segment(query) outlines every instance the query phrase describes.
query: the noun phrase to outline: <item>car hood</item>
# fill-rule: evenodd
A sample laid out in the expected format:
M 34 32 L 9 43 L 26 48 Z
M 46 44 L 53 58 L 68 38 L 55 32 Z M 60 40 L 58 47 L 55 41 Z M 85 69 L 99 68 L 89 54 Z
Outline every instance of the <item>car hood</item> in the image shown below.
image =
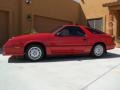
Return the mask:
M 51 33 L 43 33 L 39 34 L 34 34 L 22 35 L 14 37 L 11 38 L 14 39 L 23 39 L 21 40 L 29 39 L 40 38 L 44 39 L 42 38 L 49 38 L 53 36 L 53 34 Z
M 42 33 L 40 34 L 34 34 L 22 35 L 14 37 L 13 37 L 6 42 L 6 44 L 11 43 L 21 42 L 24 43 L 30 41 L 39 41 L 37 40 L 42 41 L 44 41 L 50 39 L 55 35 L 51 33 Z

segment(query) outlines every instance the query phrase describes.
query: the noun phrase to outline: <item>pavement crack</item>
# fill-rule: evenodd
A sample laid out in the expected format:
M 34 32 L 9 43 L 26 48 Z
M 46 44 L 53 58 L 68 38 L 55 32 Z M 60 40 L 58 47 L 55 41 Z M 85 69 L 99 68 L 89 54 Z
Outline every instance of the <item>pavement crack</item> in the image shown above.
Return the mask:
M 86 90 L 86 88 L 87 88 L 98 80 L 102 78 L 102 77 L 106 75 L 119 66 L 120 66 L 120 63 L 116 65 L 104 73 L 94 80 L 92 81 L 82 88 L 79 90 Z

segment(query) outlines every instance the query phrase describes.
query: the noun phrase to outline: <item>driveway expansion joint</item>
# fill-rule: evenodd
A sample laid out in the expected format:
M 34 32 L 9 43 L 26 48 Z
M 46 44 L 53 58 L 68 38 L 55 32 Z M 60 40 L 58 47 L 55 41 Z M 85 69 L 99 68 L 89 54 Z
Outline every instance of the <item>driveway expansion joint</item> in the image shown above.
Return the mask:
M 109 73 L 115 69 L 120 66 L 120 63 L 114 66 L 110 69 L 104 73 L 94 80 L 92 81 L 88 84 L 79 90 L 85 90 L 91 85 L 100 79 L 105 76 Z

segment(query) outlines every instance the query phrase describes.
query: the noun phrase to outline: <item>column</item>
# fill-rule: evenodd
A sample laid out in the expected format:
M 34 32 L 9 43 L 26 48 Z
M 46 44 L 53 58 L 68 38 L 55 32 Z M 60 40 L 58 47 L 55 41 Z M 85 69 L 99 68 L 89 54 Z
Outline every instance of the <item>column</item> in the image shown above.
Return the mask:
M 113 36 L 113 32 L 114 20 L 114 16 L 113 11 L 111 11 L 109 12 L 109 16 L 108 29 L 108 33 Z

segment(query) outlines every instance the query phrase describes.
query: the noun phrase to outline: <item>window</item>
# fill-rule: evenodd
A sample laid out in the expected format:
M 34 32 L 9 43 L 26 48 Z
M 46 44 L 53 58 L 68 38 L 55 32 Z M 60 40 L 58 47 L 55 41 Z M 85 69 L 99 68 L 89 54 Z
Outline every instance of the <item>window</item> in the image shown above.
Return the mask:
M 79 28 L 81 27 L 73 26 L 68 26 L 64 28 L 59 32 L 61 36 L 85 36 L 85 35 L 84 31 Z
M 103 31 L 103 19 L 101 18 L 97 19 L 91 19 L 87 20 L 87 23 L 89 27 L 99 30 Z
M 64 29 L 60 32 L 60 36 L 70 36 L 70 33 L 68 29 Z

